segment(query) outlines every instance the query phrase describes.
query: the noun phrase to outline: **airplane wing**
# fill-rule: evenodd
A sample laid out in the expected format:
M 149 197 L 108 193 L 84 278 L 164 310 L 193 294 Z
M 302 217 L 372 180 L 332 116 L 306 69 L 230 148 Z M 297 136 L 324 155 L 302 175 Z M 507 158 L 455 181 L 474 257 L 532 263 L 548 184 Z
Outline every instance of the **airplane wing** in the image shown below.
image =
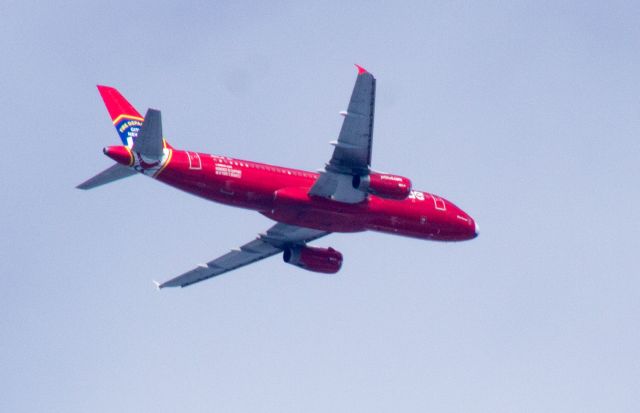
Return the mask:
M 328 198 L 341 202 L 352 203 L 360 202 L 366 198 L 366 193 L 353 188 L 352 181 L 354 176 L 368 175 L 371 162 L 372 139 L 374 115 L 376 79 L 371 74 L 361 67 L 356 65 L 358 69 L 358 76 L 355 84 L 347 111 L 340 113 L 345 116 L 338 140 L 332 143 L 335 147 L 332 157 L 309 192 L 310 195 Z
M 260 234 L 258 238 L 222 256 L 170 280 L 158 285 L 159 288 L 172 287 L 184 287 L 230 271 L 282 252 L 288 246 L 301 245 L 329 234 L 328 232 L 300 227 L 286 224 L 278 223 L 272 227 L 264 234 Z

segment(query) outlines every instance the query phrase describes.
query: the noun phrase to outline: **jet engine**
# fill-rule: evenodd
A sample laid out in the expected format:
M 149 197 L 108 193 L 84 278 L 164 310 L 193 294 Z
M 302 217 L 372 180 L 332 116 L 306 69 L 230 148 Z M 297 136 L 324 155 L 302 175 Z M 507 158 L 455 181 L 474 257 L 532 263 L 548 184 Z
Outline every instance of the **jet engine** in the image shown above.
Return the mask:
M 400 200 L 407 198 L 410 193 L 412 186 L 411 181 L 407 178 L 395 175 L 379 173 L 372 173 L 366 176 L 354 176 L 353 179 L 352 184 L 354 188 L 362 191 L 376 195 L 382 198 Z
M 340 270 L 343 258 L 342 254 L 332 248 L 321 248 L 305 246 L 293 246 L 284 249 L 283 260 L 288 263 L 313 272 L 325 273 L 330 274 L 336 273 Z

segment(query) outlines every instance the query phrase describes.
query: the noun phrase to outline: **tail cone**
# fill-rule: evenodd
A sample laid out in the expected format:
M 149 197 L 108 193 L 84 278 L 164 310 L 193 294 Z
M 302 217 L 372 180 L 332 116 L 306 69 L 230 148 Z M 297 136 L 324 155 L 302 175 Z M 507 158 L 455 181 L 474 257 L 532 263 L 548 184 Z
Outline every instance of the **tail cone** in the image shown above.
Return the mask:
M 133 158 L 131 152 L 128 147 L 122 146 L 110 146 L 103 149 L 104 154 L 122 165 L 129 166 L 133 165 Z

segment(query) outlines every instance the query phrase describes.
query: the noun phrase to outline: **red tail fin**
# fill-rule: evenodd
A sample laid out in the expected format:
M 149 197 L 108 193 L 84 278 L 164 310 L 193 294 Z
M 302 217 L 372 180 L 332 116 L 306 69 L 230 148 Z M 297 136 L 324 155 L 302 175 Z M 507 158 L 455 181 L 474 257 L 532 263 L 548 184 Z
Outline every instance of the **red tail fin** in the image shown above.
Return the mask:
M 108 86 L 98 85 L 97 87 L 111 118 L 114 125 L 122 141 L 125 146 L 132 147 L 134 141 L 137 136 L 144 119 L 140 114 L 122 95 L 117 89 Z M 165 140 L 164 145 L 169 148 L 171 147 Z
M 131 147 L 134 139 L 137 135 L 144 119 L 137 110 L 114 88 L 106 86 L 98 85 L 98 89 L 115 127 L 124 145 Z

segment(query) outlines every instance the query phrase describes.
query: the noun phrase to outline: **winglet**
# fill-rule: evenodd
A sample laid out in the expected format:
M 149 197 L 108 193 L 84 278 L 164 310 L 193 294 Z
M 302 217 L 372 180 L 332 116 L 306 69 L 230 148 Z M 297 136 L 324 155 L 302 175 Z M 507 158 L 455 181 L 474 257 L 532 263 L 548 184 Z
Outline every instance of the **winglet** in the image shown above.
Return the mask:
M 158 290 L 162 288 L 160 283 L 158 281 L 154 280 L 152 280 L 152 281 Z
M 356 67 L 358 71 L 358 75 L 361 75 L 367 73 L 369 72 L 361 66 L 357 64 L 355 64 Z

